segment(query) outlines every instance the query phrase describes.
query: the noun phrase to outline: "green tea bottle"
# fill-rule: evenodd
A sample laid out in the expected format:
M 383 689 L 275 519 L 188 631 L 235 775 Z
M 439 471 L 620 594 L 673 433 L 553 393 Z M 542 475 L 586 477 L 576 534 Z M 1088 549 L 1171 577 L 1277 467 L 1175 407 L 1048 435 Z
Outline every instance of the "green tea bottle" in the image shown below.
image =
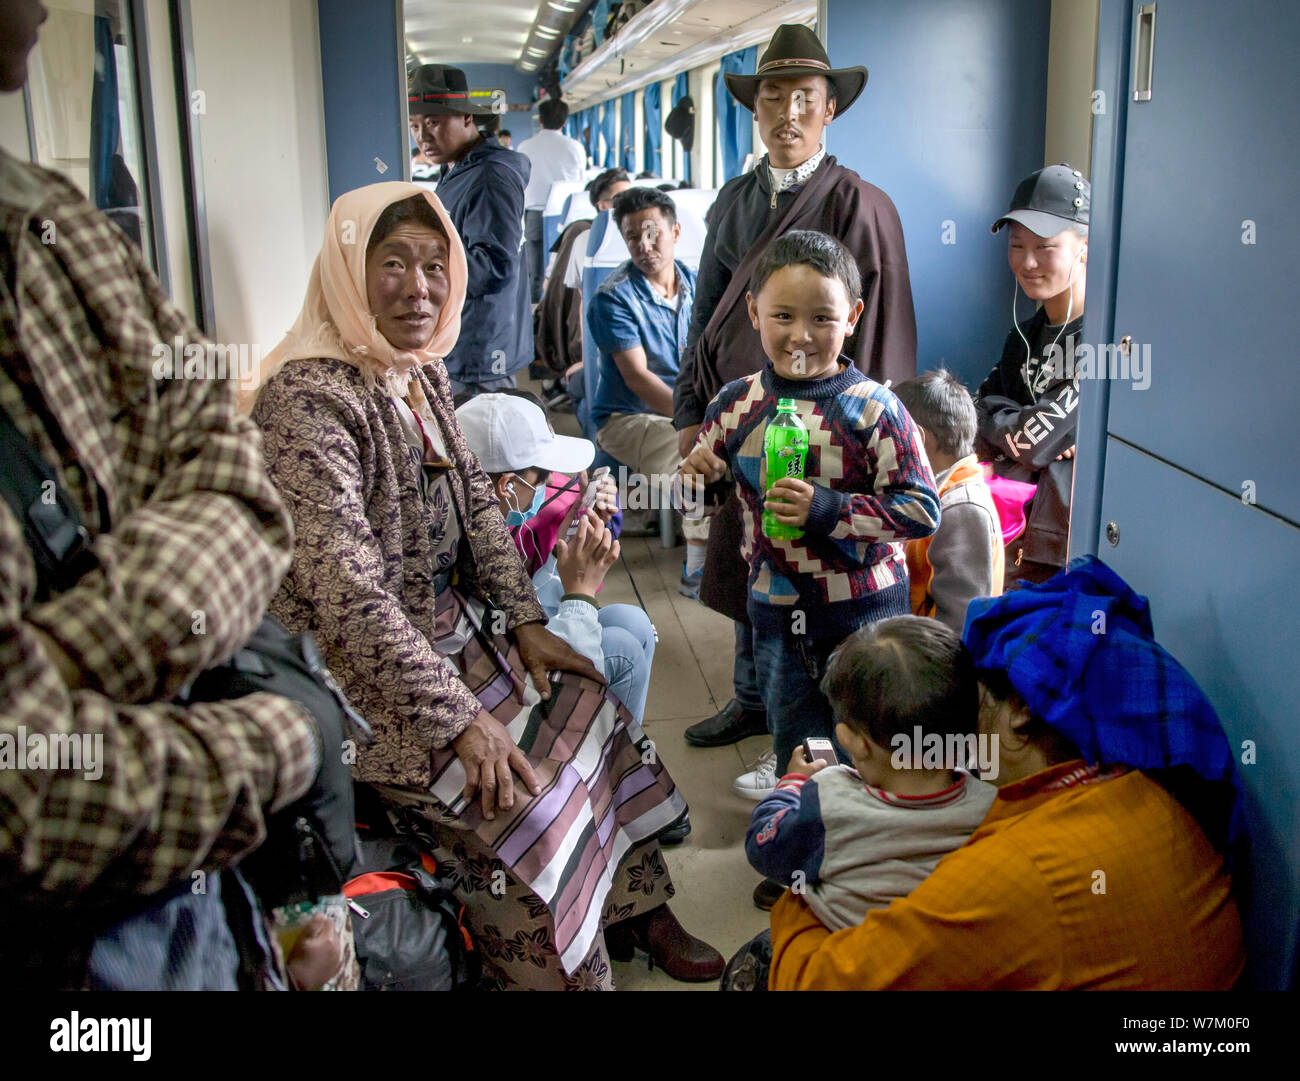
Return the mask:
M 766 470 L 765 485 L 765 498 L 776 481 L 786 477 L 803 479 L 808 445 L 808 431 L 797 416 L 794 399 L 778 399 L 776 416 L 767 426 L 764 436 L 764 450 Z M 796 539 L 803 537 L 803 529 L 778 522 L 768 511 L 762 512 L 762 532 L 768 537 L 776 539 Z

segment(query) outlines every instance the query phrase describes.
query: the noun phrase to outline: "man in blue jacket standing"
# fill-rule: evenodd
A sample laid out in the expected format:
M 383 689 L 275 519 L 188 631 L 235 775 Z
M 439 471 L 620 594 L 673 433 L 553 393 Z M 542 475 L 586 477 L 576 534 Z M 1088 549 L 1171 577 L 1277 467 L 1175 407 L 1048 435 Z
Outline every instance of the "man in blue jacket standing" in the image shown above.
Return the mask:
M 460 339 L 445 361 L 454 393 L 499 390 L 515 386 L 515 373 L 533 359 L 533 335 L 528 272 L 522 248 L 525 188 L 531 172 L 527 157 L 502 147 L 495 136 L 483 137 L 475 121 L 492 111 L 471 101 L 465 73 L 456 67 L 432 64 L 420 67 L 411 78 L 407 99 L 412 136 L 427 158 L 442 168 L 437 178 L 437 195 L 450 215 L 464 245 L 468 266 L 468 289 L 462 314 Z

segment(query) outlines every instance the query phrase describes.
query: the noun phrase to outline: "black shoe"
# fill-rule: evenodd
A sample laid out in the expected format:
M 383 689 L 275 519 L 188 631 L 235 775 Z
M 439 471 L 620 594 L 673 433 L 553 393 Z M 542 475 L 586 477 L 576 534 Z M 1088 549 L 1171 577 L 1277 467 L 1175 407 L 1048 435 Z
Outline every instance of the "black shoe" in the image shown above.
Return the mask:
M 776 879 L 766 878 L 755 887 L 752 895 L 755 906 L 764 911 L 770 911 L 775 904 L 786 891 L 785 885 Z
M 749 736 L 768 734 L 766 711 L 746 709 L 733 697 L 720 712 L 686 729 L 684 735 L 687 742 L 698 747 L 715 747 L 733 744 Z
M 682 843 L 691 832 L 691 826 L 688 810 L 676 820 L 661 831 L 656 837 L 661 846 L 670 846 Z

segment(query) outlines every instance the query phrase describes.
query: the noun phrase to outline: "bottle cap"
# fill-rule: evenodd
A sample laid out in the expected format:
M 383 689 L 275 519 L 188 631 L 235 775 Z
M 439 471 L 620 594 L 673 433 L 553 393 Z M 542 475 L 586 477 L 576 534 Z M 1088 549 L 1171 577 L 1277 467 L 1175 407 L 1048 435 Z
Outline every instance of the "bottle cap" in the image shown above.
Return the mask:
M 777 408 L 779 412 L 794 412 L 796 407 L 795 400 L 787 398 L 780 398 L 777 403 Z

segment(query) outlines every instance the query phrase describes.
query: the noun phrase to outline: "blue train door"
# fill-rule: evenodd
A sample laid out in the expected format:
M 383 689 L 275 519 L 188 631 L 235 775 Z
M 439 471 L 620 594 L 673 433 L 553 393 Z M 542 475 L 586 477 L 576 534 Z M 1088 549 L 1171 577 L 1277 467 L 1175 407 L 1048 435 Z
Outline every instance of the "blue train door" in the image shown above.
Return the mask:
M 1300 7 L 1289 0 L 1223 4 L 1217 0 L 1101 1 L 1097 57 L 1101 110 L 1094 131 L 1094 216 L 1084 337 L 1109 379 L 1084 381 L 1083 400 L 1094 423 L 1081 425 L 1079 462 L 1092 454 L 1097 476 L 1076 476 L 1076 549 L 1095 551 L 1152 601 L 1158 639 L 1195 675 L 1216 705 L 1239 759 L 1253 844 L 1247 924 L 1251 981 L 1255 986 L 1282 987 L 1292 980 L 1300 906 L 1300 587 L 1300 369 L 1297 333 L 1300 251 L 1300 80 L 1294 58 L 1300 43 Z

